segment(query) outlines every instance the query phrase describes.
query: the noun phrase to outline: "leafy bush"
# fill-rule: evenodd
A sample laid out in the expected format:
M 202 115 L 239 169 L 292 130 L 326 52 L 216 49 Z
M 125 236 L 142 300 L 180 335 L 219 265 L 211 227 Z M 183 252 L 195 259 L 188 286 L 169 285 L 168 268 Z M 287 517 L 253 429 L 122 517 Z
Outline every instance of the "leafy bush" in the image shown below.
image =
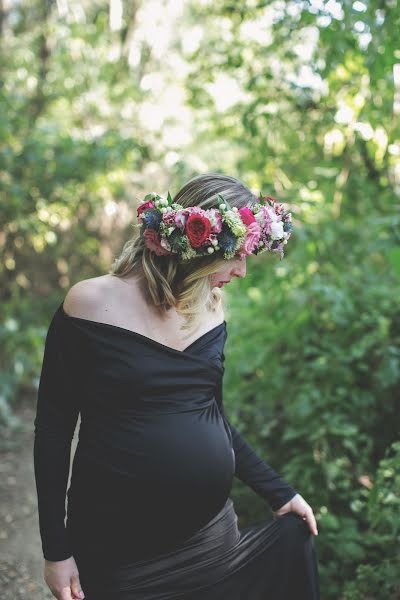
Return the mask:
M 374 485 L 367 499 L 366 506 L 369 526 L 364 535 L 364 542 L 367 552 L 367 559 L 357 567 L 355 581 L 347 582 L 344 591 L 344 600 L 400 600 L 400 555 L 399 551 L 400 543 L 400 468 L 400 442 L 394 442 L 387 451 L 384 458 L 380 461 L 376 474 Z
M 398 520 L 391 504 L 385 504 L 387 485 L 378 466 L 387 449 L 398 437 L 398 394 L 400 375 L 400 318 L 397 299 L 400 295 L 400 280 L 376 249 L 374 259 L 369 244 L 374 245 L 379 228 L 370 221 L 363 226 L 371 235 L 362 240 L 364 251 L 358 246 L 358 253 L 348 253 L 345 264 L 335 252 L 339 240 L 346 237 L 338 223 L 333 236 L 329 222 L 318 225 L 319 240 L 311 245 L 303 241 L 310 232 L 300 232 L 287 261 L 258 261 L 250 266 L 246 280 L 235 283 L 241 290 L 232 290 L 227 309 L 229 327 L 226 347 L 225 402 L 232 421 L 265 459 L 299 491 L 312 506 L 318 522 L 320 535 L 315 540 L 320 563 L 321 583 L 325 598 L 337 598 L 345 581 L 351 581 L 359 564 L 382 564 L 382 572 L 391 574 L 395 525 Z M 261 520 L 264 509 L 260 503 L 249 500 L 249 494 L 238 485 L 235 489 L 238 509 L 245 522 Z M 379 523 L 387 525 L 386 538 L 373 535 L 370 530 L 378 516 L 375 496 L 379 501 Z M 397 453 L 391 460 L 393 469 L 400 466 Z M 384 280 L 378 278 L 383 269 L 386 275 Z M 387 585 L 395 585 L 393 577 Z

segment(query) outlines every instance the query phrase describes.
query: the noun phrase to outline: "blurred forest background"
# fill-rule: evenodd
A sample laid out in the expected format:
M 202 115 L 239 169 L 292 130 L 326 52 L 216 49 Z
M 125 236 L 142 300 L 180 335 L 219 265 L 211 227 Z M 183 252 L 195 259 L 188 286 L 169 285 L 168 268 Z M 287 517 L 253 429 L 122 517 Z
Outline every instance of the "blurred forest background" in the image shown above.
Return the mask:
M 290 482 L 313 507 L 320 533 L 316 539 L 323 600 L 392 600 L 400 598 L 400 437 L 399 433 L 400 361 L 400 7 L 395 0 L 358 1 L 163 0 L 0 0 L 0 149 L 1 229 L 0 414 L 4 429 L 16 433 L 22 424 L 16 408 L 23 398 L 34 407 L 46 332 L 52 315 L 68 290 L 76 281 L 106 273 L 131 233 L 138 203 L 148 191 L 174 195 L 191 176 L 213 170 L 236 176 L 254 191 L 275 197 L 292 210 L 294 230 L 282 261 L 268 253 L 249 259 L 246 279 L 235 279 L 225 291 L 228 328 L 224 393 L 228 416 L 260 454 Z M 265 519 L 266 503 L 236 480 L 233 495 L 241 526 Z

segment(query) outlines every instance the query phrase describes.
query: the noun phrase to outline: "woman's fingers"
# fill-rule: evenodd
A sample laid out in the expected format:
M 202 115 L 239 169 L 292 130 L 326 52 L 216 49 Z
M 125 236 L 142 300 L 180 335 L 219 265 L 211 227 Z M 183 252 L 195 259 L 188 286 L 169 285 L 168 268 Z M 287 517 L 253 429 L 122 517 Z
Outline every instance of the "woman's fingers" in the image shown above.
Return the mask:
M 318 535 L 317 523 L 311 507 L 304 499 L 300 494 L 296 494 L 290 501 L 283 506 L 277 511 L 273 511 L 273 516 L 279 516 L 287 513 L 288 512 L 293 512 L 297 514 L 303 518 L 307 523 L 313 535 Z
M 318 532 L 316 520 L 312 510 L 310 506 L 308 504 L 307 506 L 302 515 L 301 515 L 303 519 L 307 522 L 309 526 L 311 531 L 314 535 L 318 535 Z
M 71 577 L 71 584 L 72 596 L 74 600 L 80 600 L 84 598 L 84 593 L 82 590 L 80 583 L 79 578 L 76 574 Z
M 57 600 L 80 600 L 84 598 L 84 595 L 80 583 L 78 569 L 74 557 L 72 556 L 67 559 L 60 561 L 53 561 L 45 560 L 44 573 L 44 578 L 46 583 Z
M 73 596 L 71 594 L 71 590 L 70 586 L 62 588 L 55 596 L 56 598 L 60 600 L 75 600 Z
M 311 507 L 299 493 L 291 500 L 291 509 L 302 517 L 307 523 L 310 529 L 312 534 L 318 535 L 317 523 Z

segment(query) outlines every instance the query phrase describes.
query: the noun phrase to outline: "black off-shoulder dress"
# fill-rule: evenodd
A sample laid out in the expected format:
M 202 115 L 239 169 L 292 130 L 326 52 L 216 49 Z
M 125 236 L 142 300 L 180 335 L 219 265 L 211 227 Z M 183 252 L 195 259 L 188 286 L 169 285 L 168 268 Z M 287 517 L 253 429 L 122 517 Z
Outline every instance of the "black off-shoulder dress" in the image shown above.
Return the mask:
M 88 600 L 319 600 L 318 568 L 313 536 L 302 517 L 292 512 L 239 531 L 230 492 L 234 475 L 249 486 L 276 510 L 292 498 L 297 492 L 253 450 L 226 417 L 222 399 L 225 342 L 227 337 L 226 320 L 209 330 L 181 352 L 136 332 L 113 325 L 70 316 L 60 304 L 52 319 L 47 333 L 34 424 L 34 464 L 43 557 L 51 561 L 61 561 L 73 556 L 78 566 L 81 585 Z M 81 417 L 78 443 L 73 461 L 70 487 L 67 491 L 71 443 L 79 413 Z

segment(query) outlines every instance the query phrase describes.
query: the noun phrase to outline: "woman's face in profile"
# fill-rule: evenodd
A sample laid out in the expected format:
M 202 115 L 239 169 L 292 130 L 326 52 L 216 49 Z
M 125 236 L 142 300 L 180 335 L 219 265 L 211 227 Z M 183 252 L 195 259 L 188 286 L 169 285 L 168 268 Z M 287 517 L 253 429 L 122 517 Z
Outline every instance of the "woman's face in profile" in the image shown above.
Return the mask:
M 226 265 L 224 268 L 215 273 L 210 276 L 210 282 L 211 288 L 218 287 L 222 288 L 227 283 L 234 277 L 245 277 L 246 273 L 246 261 L 247 257 L 246 256 L 242 258 L 236 257 L 225 261 Z

